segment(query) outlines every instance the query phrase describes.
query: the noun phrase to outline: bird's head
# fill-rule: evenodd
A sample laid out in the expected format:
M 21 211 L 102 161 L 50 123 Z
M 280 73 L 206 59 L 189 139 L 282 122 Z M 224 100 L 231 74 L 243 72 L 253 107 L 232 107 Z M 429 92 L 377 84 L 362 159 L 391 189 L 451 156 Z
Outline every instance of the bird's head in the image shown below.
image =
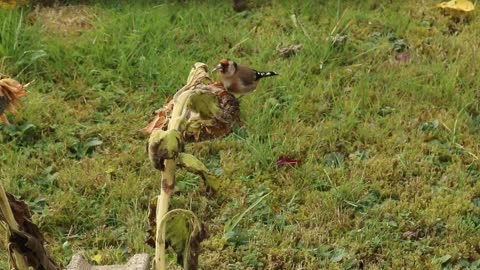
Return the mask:
M 237 65 L 233 60 L 229 59 L 222 59 L 218 65 L 212 70 L 212 72 L 216 71 L 221 73 L 227 76 L 230 76 L 234 74 L 236 70 Z

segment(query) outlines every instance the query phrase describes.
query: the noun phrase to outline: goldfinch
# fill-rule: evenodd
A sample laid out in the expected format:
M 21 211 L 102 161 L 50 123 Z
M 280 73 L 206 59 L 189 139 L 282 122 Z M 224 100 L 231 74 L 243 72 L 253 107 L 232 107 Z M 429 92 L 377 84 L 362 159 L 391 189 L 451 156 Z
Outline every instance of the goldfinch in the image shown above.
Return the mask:
M 260 72 L 252 68 L 242 65 L 238 64 L 232 60 L 228 59 L 222 59 L 218 65 L 212 70 L 213 72 L 217 71 L 219 74 L 221 83 L 226 90 L 231 93 L 243 95 L 254 91 L 255 90 L 259 80 L 262 78 L 267 77 L 278 75 L 278 73 L 272 71 L 266 72 Z

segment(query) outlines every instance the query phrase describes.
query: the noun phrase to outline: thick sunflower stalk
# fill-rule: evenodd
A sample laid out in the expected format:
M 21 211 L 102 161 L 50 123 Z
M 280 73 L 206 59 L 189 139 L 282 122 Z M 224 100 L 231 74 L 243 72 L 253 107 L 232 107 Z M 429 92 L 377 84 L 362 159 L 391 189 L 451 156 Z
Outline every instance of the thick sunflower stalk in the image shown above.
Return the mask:
M 209 187 L 215 190 L 219 188 L 219 181 L 214 174 L 210 173 L 200 160 L 192 155 L 183 152 L 185 143 L 217 137 L 230 133 L 234 124 L 239 118 L 239 105 L 235 97 L 224 90 L 214 85 L 209 77 L 206 64 L 196 63 L 189 76 L 186 85 L 177 91 L 173 98 L 165 103 L 164 107 L 156 111 L 156 119 L 141 131 L 150 134 L 148 150 L 150 159 L 154 167 L 162 172 L 161 187 L 161 194 L 157 197 L 155 216 L 155 221 L 151 220 L 153 242 L 156 248 L 154 266 L 155 270 L 166 270 L 165 250 L 167 241 L 177 254 L 178 262 L 186 269 L 196 269 L 198 254 L 199 243 L 204 236 L 204 231 L 198 219 L 191 211 L 176 209 L 168 212 L 169 203 L 175 187 L 175 173 L 178 166 L 200 175 Z

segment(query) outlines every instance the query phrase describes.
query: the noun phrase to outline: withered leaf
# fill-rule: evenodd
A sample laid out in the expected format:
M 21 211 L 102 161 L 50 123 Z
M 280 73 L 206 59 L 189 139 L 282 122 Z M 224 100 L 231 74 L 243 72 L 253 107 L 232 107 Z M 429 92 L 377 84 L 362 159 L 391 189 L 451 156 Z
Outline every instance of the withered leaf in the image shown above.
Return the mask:
M 156 213 L 157 201 L 157 197 L 153 198 L 155 199 L 150 200 L 148 215 L 148 219 L 149 227 L 147 233 L 147 237 L 145 241 L 146 244 L 153 248 L 155 248 L 156 227 Z
M 215 94 L 208 92 L 199 91 L 195 91 L 189 97 L 187 105 L 189 109 L 199 114 L 201 119 L 212 119 L 217 118 L 221 108 L 219 106 L 217 98 Z
M 156 169 L 164 171 L 164 163 L 165 159 L 172 159 L 176 158 L 179 152 L 183 151 L 183 142 L 181 134 L 176 130 L 171 130 L 165 131 L 157 129 L 151 134 L 148 147 L 150 160 Z
M 194 156 L 190 154 L 184 153 L 180 153 L 178 157 L 179 165 L 184 168 L 190 172 L 197 174 L 204 180 L 207 185 L 215 191 L 220 187 L 220 182 L 219 178 L 209 171 L 207 167 L 198 159 Z
M 198 268 L 198 257 L 200 253 L 200 242 L 208 236 L 205 227 L 191 211 L 180 209 L 175 209 L 166 213 L 161 222 L 162 223 L 162 227 L 165 226 L 166 234 L 165 244 L 173 249 L 177 255 L 177 263 L 187 269 L 194 270 Z M 146 243 L 154 249 L 156 244 L 155 240 L 156 228 L 156 210 L 157 198 L 151 200 L 149 208 L 149 227 L 145 243 Z
M 10 234 L 9 243 L 10 245 L 20 251 L 21 254 L 26 257 L 28 265 L 35 269 L 54 270 L 58 270 L 63 269 L 47 254 L 42 241 L 35 237 L 27 233 L 17 230 L 10 228 L 11 236 Z
M 177 263 L 183 266 L 184 269 L 193 270 L 198 269 L 198 257 L 200 253 L 200 242 L 207 237 L 207 233 L 205 227 L 191 211 L 180 209 L 175 209 L 168 212 L 167 213 L 162 221 L 162 223 L 166 222 L 166 245 L 171 247 L 177 255 Z
M 240 108 L 238 100 L 231 94 L 227 92 L 226 94 L 216 96 L 220 110 L 216 117 L 212 119 L 203 119 L 197 114 L 191 114 L 187 122 L 187 127 L 183 135 L 186 141 L 202 141 L 227 135 L 231 132 L 235 124 L 239 122 L 240 118 Z
M 147 126 L 139 131 L 145 134 L 150 134 L 152 133 L 154 129 L 161 129 L 165 130 L 168 125 L 168 121 L 171 113 L 173 109 L 174 105 L 174 104 L 169 96 L 165 102 L 163 107 L 159 109 L 154 112 L 155 117 L 153 121 L 150 122 Z
M 277 49 L 278 53 L 283 57 L 287 58 L 298 53 L 301 50 L 302 46 L 301 44 L 292 44 L 292 45 L 282 48 Z
M 154 129 L 158 128 L 159 129 L 163 129 L 167 126 L 168 122 L 167 116 L 167 112 L 161 109 L 156 111 L 155 119 L 148 124 L 147 126 L 140 130 L 142 133 L 146 134 L 150 134 L 152 133 Z
M 409 62 L 411 60 L 411 56 L 410 52 L 406 51 L 407 52 L 402 52 L 396 55 L 395 58 L 398 62 L 403 63 Z
M 301 160 L 297 159 L 292 159 L 286 156 L 280 156 L 278 160 L 276 161 L 276 165 L 278 166 L 291 165 L 295 165 L 299 163 L 300 163 Z
M 425 234 L 423 232 L 419 230 L 414 230 L 416 231 L 407 231 L 402 234 L 402 239 L 405 240 L 417 240 L 425 236 Z
M 31 220 L 31 214 L 28 206 L 25 202 L 21 200 L 17 200 L 11 193 L 6 192 L 7 197 L 15 219 L 19 226 L 21 230 L 39 239 L 42 244 L 46 241 L 44 240 L 43 236 L 38 228 Z
M 4 114 L 5 111 L 8 111 L 13 114 L 17 114 L 17 109 L 13 106 L 19 102 L 19 98 L 25 96 L 26 92 L 25 91 L 24 86 L 15 80 L 10 78 L 2 78 L 0 81 L 0 121 L 8 125 L 10 124 L 7 118 Z
M 31 220 L 31 214 L 29 209 L 25 202 L 17 199 L 11 194 L 6 193 L 7 197 L 15 219 L 19 226 L 20 230 L 16 230 L 12 228 L 9 228 L 10 232 L 9 243 L 10 247 L 18 250 L 26 258 L 29 265 L 35 269 L 54 270 L 60 270 L 61 266 L 52 259 L 47 253 L 44 247 L 45 240 L 42 234 L 36 225 Z

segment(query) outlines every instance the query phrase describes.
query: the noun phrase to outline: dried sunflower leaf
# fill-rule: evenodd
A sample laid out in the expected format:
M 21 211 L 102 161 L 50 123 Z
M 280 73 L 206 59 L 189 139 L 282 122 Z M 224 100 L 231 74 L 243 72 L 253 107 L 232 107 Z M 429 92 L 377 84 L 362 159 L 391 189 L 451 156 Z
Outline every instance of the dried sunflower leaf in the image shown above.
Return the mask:
M 166 213 L 161 222 L 161 227 L 166 226 L 166 245 L 171 246 L 177 255 L 177 263 L 183 266 L 184 269 L 198 269 L 198 256 L 200 253 L 200 242 L 206 238 L 207 234 L 205 229 L 194 213 L 188 210 L 179 209 L 175 209 Z
M 44 247 L 45 240 L 42 234 L 36 225 L 31 220 L 31 214 L 29 209 L 25 202 L 17 199 L 11 194 L 5 193 L 7 198 L 15 220 L 19 227 L 19 230 L 13 228 L 9 226 L 10 235 L 8 240 L 10 249 L 14 249 L 20 252 L 26 258 L 27 264 L 35 269 L 58 270 L 62 268 L 48 255 Z
M 151 135 L 149 139 L 149 156 L 152 163 L 156 169 L 160 170 L 164 170 L 164 163 L 165 159 L 173 159 L 177 157 L 178 153 L 182 151 L 183 147 L 182 137 L 179 131 L 171 129 L 167 131 L 156 129 Z
M 147 233 L 147 237 L 145 241 L 146 244 L 153 248 L 155 248 L 156 227 L 156 212 L 158 197 L 156 197 L 152 199 L 151 198 L 149 206 L 148 217 L 149 227 Z
M 147 126 L 139 131 L 145 134 L 150 134 L 152 133 L 154 129 L 166 129 L 170 115 L 173 109 L 174 104 L 170 98 L 168 98 L 165 102 L 163 107 L 159 109 L 154 112 L 155 116 L 155 119 L 148 124 Z
M 194 156 L 190 154 L 184 153 L 180 153 L 178 157 L 179 166 L 183 167 L 190 172 L 197 174 L 204 180 L 209 187 L 216 191 L 220 186 L 220 179 L 210 172 L 206 166 L 198 159 Z
M 199 114 L 202 119 L 213 119 L 218 118 L 221 110 L 219 107 L 218 100 L 216 95 L 212 93 L 200 91 L 193 92 L 188 100 L 188 105 L 187 103 L 188 108 L 195 112 Z

